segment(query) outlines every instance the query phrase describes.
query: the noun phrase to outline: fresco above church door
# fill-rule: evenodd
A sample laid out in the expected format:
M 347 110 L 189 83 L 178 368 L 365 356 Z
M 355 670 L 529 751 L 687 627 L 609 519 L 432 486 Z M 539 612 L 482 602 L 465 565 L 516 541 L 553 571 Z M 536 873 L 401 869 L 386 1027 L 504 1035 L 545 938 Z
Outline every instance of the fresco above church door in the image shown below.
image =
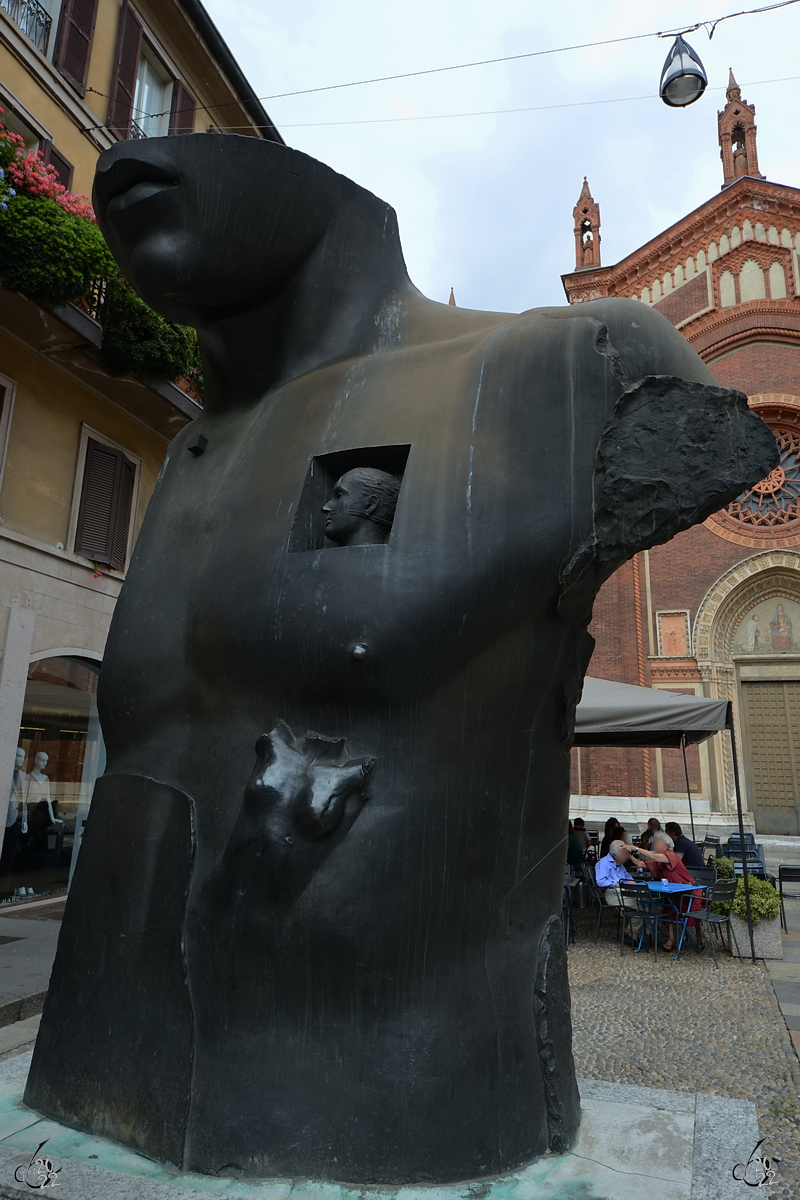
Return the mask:
M 732 649 L 732 654 L 763 654 L 800 653 L 800 604 L 779 595 L 753 606 L 747 613 L 734 634 Z

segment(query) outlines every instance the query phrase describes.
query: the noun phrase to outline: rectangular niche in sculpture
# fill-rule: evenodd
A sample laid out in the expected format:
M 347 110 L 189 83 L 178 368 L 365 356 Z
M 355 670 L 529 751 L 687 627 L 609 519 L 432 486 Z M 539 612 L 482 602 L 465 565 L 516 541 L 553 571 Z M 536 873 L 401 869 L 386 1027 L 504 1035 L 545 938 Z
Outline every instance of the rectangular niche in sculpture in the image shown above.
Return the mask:
M 658 652 L 660 656 L 681 657 L 688 657 L 691 652 L 691 643 L 688 611 L 678 611 L 657 612 L 658 642 Z
M 387 445 L 344 450 L 315 456 L 311 460 L 292 527 L 289 551 L 308 551 L 354 545 L 380 545 L 388 542 L 404 473 L 411 445 Z

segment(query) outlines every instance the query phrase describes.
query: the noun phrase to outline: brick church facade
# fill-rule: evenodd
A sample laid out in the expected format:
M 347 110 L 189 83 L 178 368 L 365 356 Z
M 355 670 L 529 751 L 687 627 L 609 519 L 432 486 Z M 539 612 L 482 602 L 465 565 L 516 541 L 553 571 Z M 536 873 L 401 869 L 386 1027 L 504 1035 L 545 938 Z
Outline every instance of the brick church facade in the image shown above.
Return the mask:
M 606 296 L 630 297 L 659 310 L 681 331 L 722 384 L 741 390 L 775 432 L 781 451 L 780 466 L 764 481 L 702 524 L 647 552 L 640 553 L 609 580 L 596 601 L 592 631 L 597 644 L 588 673 L 617 681 L 732 700 L 748 823 L 761 833 L 800 834 L 800 189 L 768 181 L 759 171 L 754 107 L 745 102 L 731 72 L 724 110 L 718 115 L 723 178 L 721 192 L 612 267 L 600 265 L 600 210 L 585 180 L 575 211 L 576 269 L 562 278 L 571 305 Z M 573 749 L 573 813 L 597 822 L 611 814 L 643 822 L 649 815 L 686 822 L 688 808 L 684 763 L 679 750 Z M 726 733 L 687 753 L 697 832 L 735 826 L 732 762 Z

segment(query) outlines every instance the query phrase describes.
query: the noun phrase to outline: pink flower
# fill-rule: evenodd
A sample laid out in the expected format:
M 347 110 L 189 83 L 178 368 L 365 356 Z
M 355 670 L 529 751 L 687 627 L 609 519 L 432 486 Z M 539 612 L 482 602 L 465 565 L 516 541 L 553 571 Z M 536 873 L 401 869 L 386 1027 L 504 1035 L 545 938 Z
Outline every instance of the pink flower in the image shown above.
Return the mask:
M 4 142 L 14 150 L 14 155 L 7 164 L 6 173 L 8 181 L 16 190 L 30 196 L 51 199 L 63 210 L 71 214 L 97 223 L 89 197 L 69 192 L 59 181 L 54 166 L 44 163 L 41 151 L 26 151 L 24 141 L 20 136 L 9 130 L 0 122 L 0 143 Z

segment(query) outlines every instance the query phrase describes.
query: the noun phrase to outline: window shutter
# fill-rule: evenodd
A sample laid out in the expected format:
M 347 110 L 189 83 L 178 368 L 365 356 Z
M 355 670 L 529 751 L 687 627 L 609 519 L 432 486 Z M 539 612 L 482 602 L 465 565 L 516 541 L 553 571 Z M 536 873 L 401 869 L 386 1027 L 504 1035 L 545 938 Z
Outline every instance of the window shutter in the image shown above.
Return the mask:
M 125 566 L 135 474 L 135 467 L 120 450 L 88 438 L 85 464 L 74 551 L 93 561 L 120 570 Z
M 126 457 L 122 456 L 118 498 L 116 509 L 114 525 L 111 533 L 111 566 L 119 571 L 123 570 L 125 565 L 128 545 L 128 536 L 134 485 L 135 467 Z
M 51 142 L 45 141 L 41 147 L 44 163 L 54 167 L 60 183 L 69 190 L 71 186 L 74 169 L 72 165 L 60 152 L 56 151 Z
M 196 107 L 195 99 L 180 80 L 175 80 L 173 85 L 169 127 L 168 131 L 170 135 L 193 133 Z
M 135 92 L 141 54 L 142 25 L 129 6 L 124 3 L 121 12 L 115 64 L 107 122 L 109 130 L 120 140 L 130 138 Z
M 97 9 L 98 0 L 66 0 L 61 11 L 55 57 L 55 65 L 70 83 L 84 96 Z

